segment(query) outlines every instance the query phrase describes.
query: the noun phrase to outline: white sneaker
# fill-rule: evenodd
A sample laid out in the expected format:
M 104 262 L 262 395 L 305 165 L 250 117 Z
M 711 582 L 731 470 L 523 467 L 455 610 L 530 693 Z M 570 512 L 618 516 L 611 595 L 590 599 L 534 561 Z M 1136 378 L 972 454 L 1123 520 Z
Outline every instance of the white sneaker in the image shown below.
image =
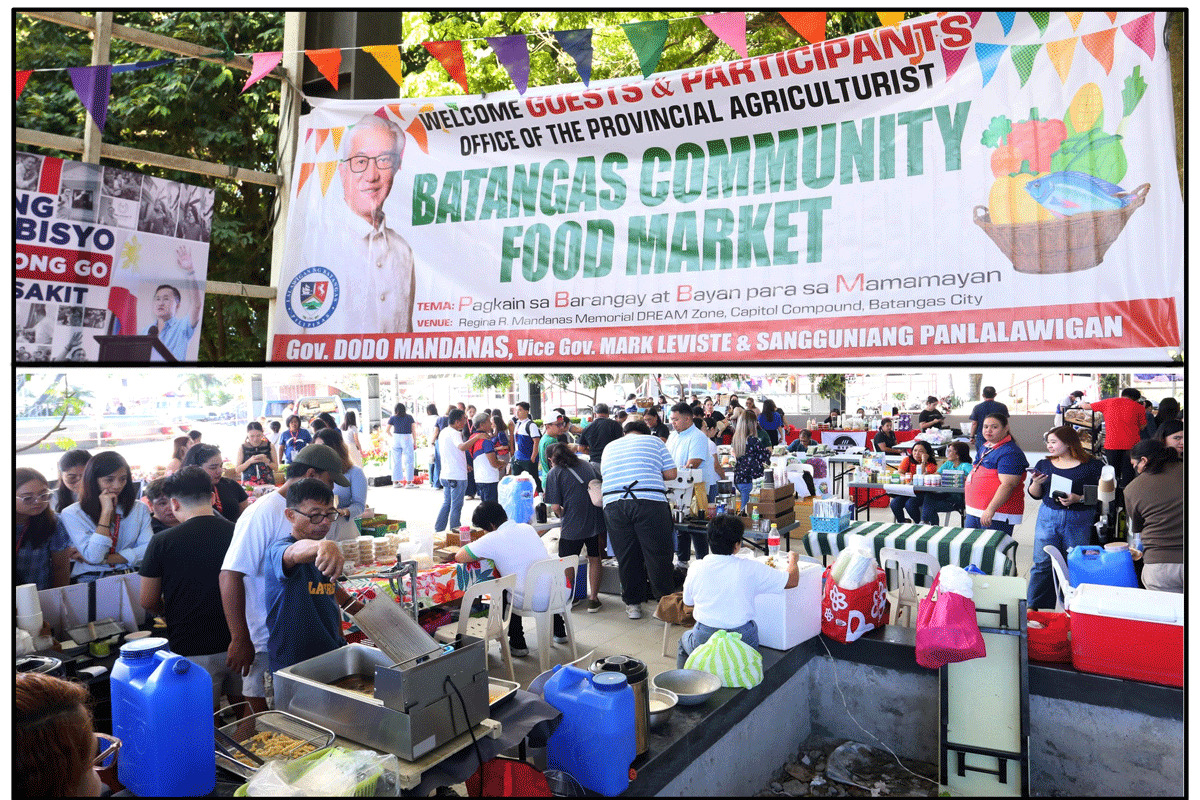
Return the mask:
M 643 617 L 641 606 L 640 604 L 626 604 L 626 610 L 628 618 L 633 620 L 640 619 Z

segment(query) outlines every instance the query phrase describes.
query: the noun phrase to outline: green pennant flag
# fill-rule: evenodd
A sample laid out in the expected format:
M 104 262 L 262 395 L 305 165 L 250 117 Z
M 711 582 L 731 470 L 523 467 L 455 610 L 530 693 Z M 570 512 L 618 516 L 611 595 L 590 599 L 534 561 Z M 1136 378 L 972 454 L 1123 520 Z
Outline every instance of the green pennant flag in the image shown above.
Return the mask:
M 1049 12 L 1029 12 L 1030 17 L 1037 25 L 1042 35 L 1044 35 L 1047 29 L 1049 20 Z
M 669 24 L 667 20 L 658 20 L 624 24 L 622 26 L 638 57 L 644 77 L 648 78 L 656 71 L 669 31 Z
M 1013 45 L 1010 50 L 1012 59 L 1021 79 L 1021 87 L 1025 85 L 1029 78 L 1037 56 L 1042 47 L 1041 43 L 1030 45 Z

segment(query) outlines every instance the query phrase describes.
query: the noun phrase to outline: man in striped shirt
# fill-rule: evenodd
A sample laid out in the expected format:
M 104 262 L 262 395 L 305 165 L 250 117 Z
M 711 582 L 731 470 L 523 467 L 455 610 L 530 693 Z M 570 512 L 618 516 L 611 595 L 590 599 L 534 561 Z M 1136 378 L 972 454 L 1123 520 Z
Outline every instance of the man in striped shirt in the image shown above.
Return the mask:
M 657 596 L 661 597 L 674 592 L 672 557 L 673 526 L 665 481 L 674 480 L 677 475 L 675 463 L 662 440 L 652 435 L 645 422 L 635 421 L 624 425 L 625 436 L 606 445 L 601 471 L 604 493 L 604 514 L 609 537 L 617 558 L 623 598 L 629 619 L 639 619 L 642 615 L 641 604 L 648 599 L 647 580 Z

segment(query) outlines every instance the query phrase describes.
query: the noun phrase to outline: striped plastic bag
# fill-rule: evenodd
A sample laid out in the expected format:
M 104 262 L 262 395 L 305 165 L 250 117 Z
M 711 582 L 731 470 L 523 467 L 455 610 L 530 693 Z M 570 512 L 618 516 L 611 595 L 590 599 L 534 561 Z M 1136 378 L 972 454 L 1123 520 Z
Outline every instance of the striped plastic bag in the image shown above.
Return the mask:
M 685 664 L 685 668 L 707 671 L 719 677 L 726 688 L 751 688 L 759 684 L 763 679 L 762 656 L 756 649 L 742 641 L 741 634 L 719 629 L 702 645 L 692 652 Z

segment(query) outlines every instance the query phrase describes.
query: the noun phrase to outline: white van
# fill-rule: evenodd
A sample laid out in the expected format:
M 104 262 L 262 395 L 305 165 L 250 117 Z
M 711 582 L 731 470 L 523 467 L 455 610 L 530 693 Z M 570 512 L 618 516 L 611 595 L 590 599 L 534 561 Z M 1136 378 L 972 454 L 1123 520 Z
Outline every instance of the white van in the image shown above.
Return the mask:
M 271 419 L 277 418 L 286 425 L 286 416 L 285 411 L 289 405 L 293 405 L 294 413 L 299 416 L 303 424 L 307 424 L 311 419 L 323 412 L 332 415 L 337 426 L 341 426 L 346 410 L 341 398 L 336 396 L 310 396 L 299 398 L 293 401 L 287 400 L 270 400 L 264 402 L 264 415 Z

